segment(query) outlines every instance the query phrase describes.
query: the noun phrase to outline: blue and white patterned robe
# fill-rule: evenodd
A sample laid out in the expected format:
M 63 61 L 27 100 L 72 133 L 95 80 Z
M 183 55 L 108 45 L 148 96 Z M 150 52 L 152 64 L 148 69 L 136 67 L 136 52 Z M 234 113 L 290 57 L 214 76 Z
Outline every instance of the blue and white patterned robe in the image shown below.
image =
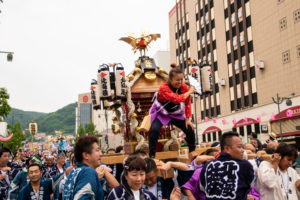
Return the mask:
M 213 160 L 205 164 L 200 174 L 200 188 L 205 194 L 207 200 L 219 200 L 223 199 L 234 200 L 246 200 L 249 192 L 254 183 L 254 173 L 252 165 L 246 160 L 234 159 L 228 154 L 223 151 L 216 160 Z
M 121 185 L 117 187 L 116 187 L 112 190 L 108 196 L 107 200 L 134 200 L 134 196 L 128 185 L 125 183 Z M 157 200 L 157 198 L 149 191 L 146 189 L 142 188 L 138 191 L 140 191 L 140 199 L 147 200 Z
M 42 166 L 42 170 L 43 174 L 42 176 L 44 179 L 48 178 L 52 178 L 60 174 L 60 172 L 57 166 L 55 165 L 57 164 L 54 164 L 50 167 L 49 168 L 47 164 L 43 164 Z
M 52 193 L 52 180 L 50 179 L 44 179 L 46 180 L 41 180 L 40 184 L 39 193 L 39 198 L 38 200 L 50 200 L 50 196 Z M 18 200 L 37 200 L 36 196 L 34 191 L 30 183 L 28 184 L 22 188 L 19 195 Z
M 102 186 L 99 180 L 97 172 L 93 169 L 86 165 L 82 163 L 78 163 L 76 167 L 70 172 L 64 185 L 63 198 L 63 200 L 74 200 L 72 199 L 81 200 L 103 200 L 103 191 Z
M 11 183 L 10 187 L 9 188 L 7 196 L 7 200 L 14 200 L 18 199 L 19 193 L 22 188 L 27 185 L 30 181 L 27 174 L 28 173 L 23 170 L 16 175 L 16 176 Z
M 8 183 L 6 179 L 0 180 L 0 199 L 5 199 L 7 195 L 8 189 L 15 176 L 16 176 L 18 172 L 22 170 L 22 169 L 17 163 L 13 163 L 9 162 L 7 165 L 7 167 L 9 167 L 12 169 L 7 173 L 9 180 L 9 182 Z M 0 171 L 0 174 L 2 174 L 2 171 Z

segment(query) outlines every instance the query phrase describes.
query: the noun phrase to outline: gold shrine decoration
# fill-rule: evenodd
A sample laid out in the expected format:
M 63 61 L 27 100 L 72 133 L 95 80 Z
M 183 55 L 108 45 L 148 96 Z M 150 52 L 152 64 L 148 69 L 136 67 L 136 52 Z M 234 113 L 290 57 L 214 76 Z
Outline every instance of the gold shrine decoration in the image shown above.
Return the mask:
M 37 123 L 33 122 L 35 121 L 33 119 L 31 123 L 29 123 L 29 131 L 32 136 L 34 136 L 38 131 L 38 127 Z
M 127 37 L 123 37 L 119 39 L 129 44 L 133 47 L 133 51 L 135 54 L 137 50 L 139 50 L 142 57 L 142 51 L 144 51 L 144 57 L 145 55 L 145 51 L 146 51 L 149 44 L 154 40 L 154 41 L 161 37 L 161 35 L 159 34 L 153 34 L 145 35 L 145 33 L 143 33 L 142 32 L 141 37 L 137 38 L 133 35 L 131 35 Z
M 144 78 L 145 76 L 146 80 L 150 81 L 154 81 L 156 78 L 156 74 L 154 72 L 150 71 L 144 73 Z

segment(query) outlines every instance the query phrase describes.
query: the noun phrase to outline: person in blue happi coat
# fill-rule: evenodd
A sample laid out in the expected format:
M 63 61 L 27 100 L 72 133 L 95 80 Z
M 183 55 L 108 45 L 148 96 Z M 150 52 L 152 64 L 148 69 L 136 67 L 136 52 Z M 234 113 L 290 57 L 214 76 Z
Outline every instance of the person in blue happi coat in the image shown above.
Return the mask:
M 77 163 L 76 167 L 70 172 L 64 185 L 63 200 L 71 200 L 75 199 L 80 200 L 103 200 L 103 191 L 101 183 L 100 183 L 98 175 L 95 169 L 100 165 L 101 161 L 101 152 L 98 145 L 98 138 L 94 136 L 84 136 L 79 138 L 75 145 L 74 149 L 74 153 L 75 159 Z
M 11 183 L 9 188 L 7 196 L 7 200 L 16 200 L 18 197 L 20 190 L 30 182 L 30 181 L 27 174 L 28 174 L 28 167 L 30 164 L 37 163 L 41 164 L 41 161 L 35 157 L 31 158 L 32 157 L 28 157 L 25 162 L 25 166 L 24 167 L 15 177 Z
M 52 179 L 45 179 L 41 180 L 42 174 L 41 166 L 37 163 L 34 163 L 28 166 L 28 177 L 30 181 L 30 183 L 23 187 L 20 192 L 18 199 L 19 200 L 30 200 L 34 199 L 39 200 L 50 200 L 50 197 L 53 191 L 52 190 Z

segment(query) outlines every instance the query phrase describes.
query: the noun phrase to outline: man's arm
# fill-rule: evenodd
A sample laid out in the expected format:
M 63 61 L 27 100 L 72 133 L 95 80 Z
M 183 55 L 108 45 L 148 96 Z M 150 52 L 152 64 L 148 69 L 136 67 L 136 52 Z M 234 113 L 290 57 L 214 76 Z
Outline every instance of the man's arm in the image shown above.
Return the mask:
M 111 173 L 106 170 L 105 169 L 104 178 L 105 178 L 108 185 L 110 189 L 110 190 L 120 185 L 119 183 L 116 179 Z

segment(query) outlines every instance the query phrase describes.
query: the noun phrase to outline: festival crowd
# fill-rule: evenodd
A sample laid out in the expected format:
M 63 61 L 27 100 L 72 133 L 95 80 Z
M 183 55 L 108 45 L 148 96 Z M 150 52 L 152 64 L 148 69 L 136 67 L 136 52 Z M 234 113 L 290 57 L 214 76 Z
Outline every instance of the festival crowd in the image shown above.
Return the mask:
M 295 169 L 298 156 L 297 150 L 294 146 L 284 143 L 278 143 L 272 140 L 262 145 L 253 132 L 251 142 L 243 144 L 238 134 L 234 132 L 227 132 L 222 135 L 220 142 L 215 142 L 202 155 L 194 155 L 190 162 L 186 163 L 173 160 L 163 162 L 154 158 L 150 158 L 145 151 L 139 150 L 129 155 L 122 163 L 107 165 L 100 162 L 103 152 L 99 149 L 97 137 L 93 136 L 80 137 L 74 146 L 72 151 L 59 150 L 56 152 L 42 151 L 38 153 L 29 154 L 20 150 L 13 159 L 9 149 L 4 148 L 0 149 L 0 199 L 18 200 L 46 200 L 50 199 L 59 200 L 88 199 L 101 200 L 105 199 L 138 200 L 166 199 L 177 200 L 181 199 L 196 200 L 212 199 L 263 200 L 295 200 L 299 198 L 300 184 L 300 178 Z M 123 153 L 123 146 L 113 149 L 107 149 L 107 154 Z M 268 159 L 262 159 L 263 155 L 269 155 Z

